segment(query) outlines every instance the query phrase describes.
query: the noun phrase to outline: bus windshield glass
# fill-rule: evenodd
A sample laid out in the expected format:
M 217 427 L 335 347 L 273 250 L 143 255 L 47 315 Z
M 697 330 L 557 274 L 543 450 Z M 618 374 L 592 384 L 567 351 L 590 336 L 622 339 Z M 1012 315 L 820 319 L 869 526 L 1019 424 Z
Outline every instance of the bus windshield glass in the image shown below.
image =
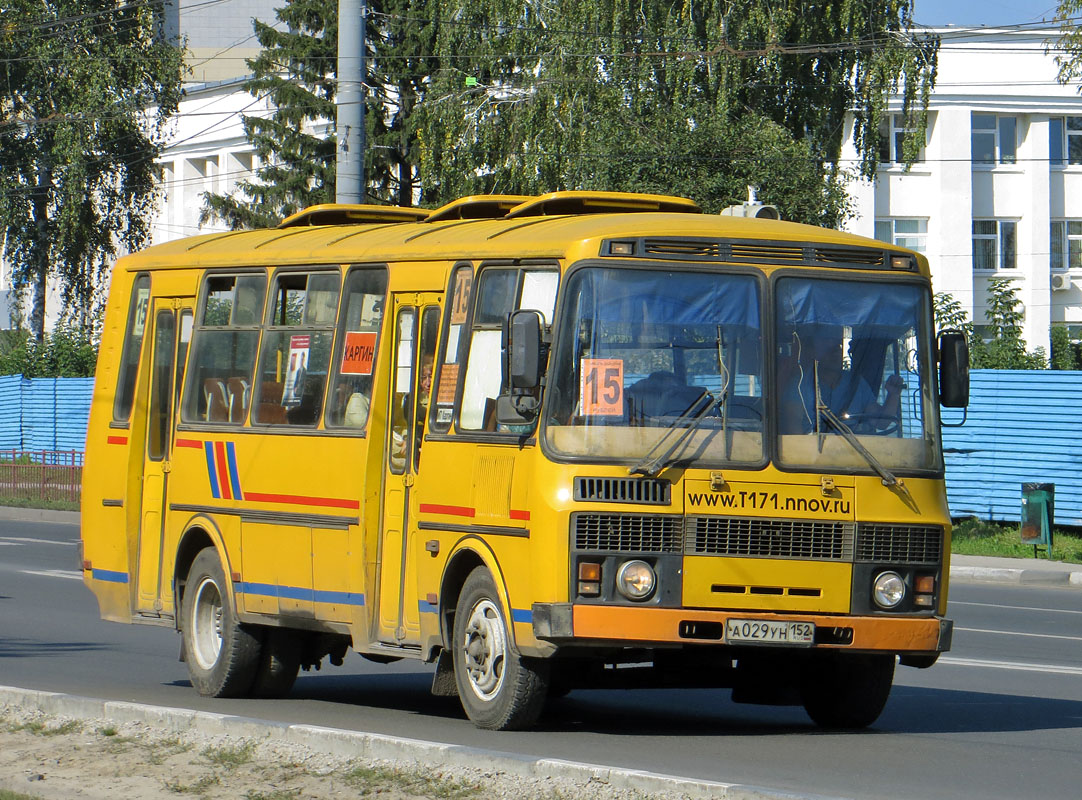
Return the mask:
M 932 368 L 929 305 L 926 287 L 916 284 L 786 277 L 775 283 L 777 412 L 779 437 L 778 459 L 785 466 L 867 471 L 900 470 L 936 469 L 939 465 L 938 425 L 931 384 Z
M 547 395 L 545 435 L 551 449 L 564 456 L 669 464 L 757 464 L 764 461 L 763 364 L 760 283 L 750 275 L 632 269 L 580 268 L 569 276 Z

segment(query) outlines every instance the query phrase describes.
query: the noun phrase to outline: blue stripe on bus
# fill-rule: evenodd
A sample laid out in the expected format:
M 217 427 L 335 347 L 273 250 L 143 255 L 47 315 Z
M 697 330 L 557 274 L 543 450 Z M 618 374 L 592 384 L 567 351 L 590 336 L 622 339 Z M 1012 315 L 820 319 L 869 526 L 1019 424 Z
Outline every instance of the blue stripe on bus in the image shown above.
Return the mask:
M 235 586 L 237 593 L 272 597 L 311 602 L 343 604 L 358 606 L 365 606 L 365 595 L 362 593 L 316 590 L 300 587 L 282 586 L 274 584 L 247 582 L 237 582 Z
M 124 572 L 93 568 L 91 574 L 93 579 L 109 582 L 127 584 L 129 581 L 129 574 Z
M 240 483 L 235 452 L 235 447 L 234 442 L 226 442 L 226 448 L 228 467 L 232 489 L 233 497 L 238 500 L 243 500 Z
M 438 606 L 424 600 L 420 600 L 418 604 L 420 613 L 429 613 L 434 614 L 438 613 Z
M 532 623 L 532 609 L 512 609 L 512 618 L 514 623 Z
M 207 440 L 204 444 L 210 487 L 213 499 L 221 499 L 220 489 L 217 478 L 217 471 L 215 467 L 215 461 L 213 447 L 213 442 Z

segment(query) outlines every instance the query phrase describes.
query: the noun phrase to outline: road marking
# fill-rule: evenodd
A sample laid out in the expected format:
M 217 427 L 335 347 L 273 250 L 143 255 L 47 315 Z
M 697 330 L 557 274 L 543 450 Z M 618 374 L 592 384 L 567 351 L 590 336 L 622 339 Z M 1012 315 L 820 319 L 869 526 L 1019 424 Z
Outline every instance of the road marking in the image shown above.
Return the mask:
M 944 656 L 939 658 L 938 664 L 992 668 L 999 669 L 1071 675 L 1082 675 L 1082 667 L 1074 667 L 1058 665 L 1039 664 L 971 659 Z
M 956 601 L 951 600 L 949 605 L 956 605 L 977 606 L 993 608 L 1047 612 L 1082 615 L 1082 610 L 1076 610 L 1049 608 L 1033 607 L 1029 607 L 983 603 Z
M 1082 637 L 1075 636 L 1036 633 L 1028 632 L 1021 632 L 1006 630 L 980 629 L 960 627 L 955 627 L 954 631 L 962 631 L 989 634 L 996 634 L 1017 636 L 1043 638 L 1057 639 L 1075 641 L 1082 641 Z
M 36 538 L 22 537 L 0 537 L 0 545 L 5 544 L 47 544 L 63 546 L 71 546 L 77 544 L 75 541 L 60 541 Z
M 20 573 L 46 577 L 54 577 L 77 580 L 82 580 L 83 576 L 81 572 L 77 571 L 56 569 L 52 570 L 19 570 Z

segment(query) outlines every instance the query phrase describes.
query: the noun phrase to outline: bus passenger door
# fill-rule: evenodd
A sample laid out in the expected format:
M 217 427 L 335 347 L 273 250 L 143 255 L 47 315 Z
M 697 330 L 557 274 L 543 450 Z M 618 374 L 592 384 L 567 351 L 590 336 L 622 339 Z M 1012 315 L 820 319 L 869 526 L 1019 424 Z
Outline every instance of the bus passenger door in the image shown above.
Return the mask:
M 399 645 L 419 644 L 420 639 L 419 604 L 415 581 L 411 577 L 415 568 L 410 562 L 413 553 L 410 512 L 411 488 L 414 484 L 431 384 L 431 374 L 439 321 L 439 296 L 434 294 L 399 294 L 394 296 L 394 339 L 390 368 L 392 372 L 385 447 L 383 513 L 380 547 L 378 637 L 381 642 Z
M 143 469 L 138 554 L 136 612 L 155 616 L 162 611 L 162 580 L 165 507 L 167 499 L 173 429 L 181 380 L 192 330 L 192 300 L 188 298 L 155 298 L 147 321 L 151 327 L 150 368 L 147 404 L 147 427 Z

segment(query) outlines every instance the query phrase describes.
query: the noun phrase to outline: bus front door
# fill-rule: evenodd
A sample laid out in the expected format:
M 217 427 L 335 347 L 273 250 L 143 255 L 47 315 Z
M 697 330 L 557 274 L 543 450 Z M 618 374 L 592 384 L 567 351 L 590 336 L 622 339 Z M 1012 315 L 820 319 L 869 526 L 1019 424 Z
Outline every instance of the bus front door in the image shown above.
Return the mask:
M 394 339 L 392 352 L 389 400 L 385 449 L 382 529 L 380 542 L 378 640 L 401 647 L 420 643 L 420 611 L 415 579 L 410 579 L 416 567 L 410 562 L 415 552 L 410 514 L 411 490 L 415 480 L 431 383 L 431 373 L 439 324 L 439 295 L 410 293 L 394 295 Z
M 180 385 L 192 329 L 192 301 L 188 298 L 155 298 L 147 323 L 152 326 L 150 343 L 146 430 L 146 441 L 143 460 L 138 554 L 136 612 L 144 616 L 160 616 L 164 606 L 162 588 L 164 526 L 174 422 Z

